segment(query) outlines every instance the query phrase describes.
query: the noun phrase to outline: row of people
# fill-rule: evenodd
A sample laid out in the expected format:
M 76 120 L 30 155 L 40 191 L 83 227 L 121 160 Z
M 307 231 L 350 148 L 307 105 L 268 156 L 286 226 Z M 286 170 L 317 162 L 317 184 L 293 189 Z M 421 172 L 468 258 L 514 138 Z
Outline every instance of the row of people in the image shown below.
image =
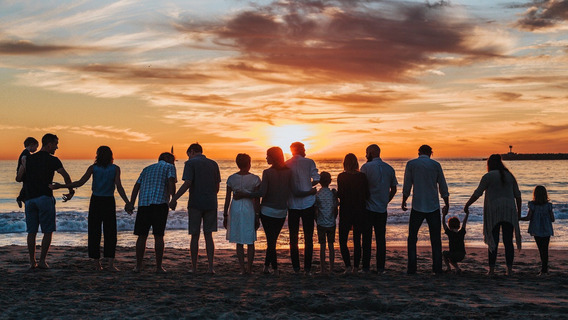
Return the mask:
M 366 148 L 367 163 L 360 168 L 355 154 L 347 154 L 343 163 L 344 171 L 337 176 L 338 191 L 330 190 L 331 175 L 326 172 L 319 173 L 314 161 L 306 157 L 303 143 L 296 142 L 291 145 L 292 158 L 285 162 L 282 150 L 278 147 L 268 148 L 266 159 L 270 167 L 263 171 L 262 179 L 250 172 L 251 160 L 247 154 L 238 154 L 236 161 L 239 171 L 227 178 L 227 192 L 223 212 L 228 241 L 237 244 L 237 254 L 242 274 L 251 272 L 257 230 L 261 222 L 266 236 L 267 246 L 264 273 L 279 273 L 276 246 L 278 237 L 287 217 L 290 231 L 290 253 L 294 272 L 300 272 L 298 238 L 301 219 L 304 236 L 304 273 L 311 274 L 314 222 L 316 220 L 322 272 L 334 271 L 334 255 L 335 223 L 339 212 L 339 238 L 340 250 L 347 272 L 358 271 L 362 260 L 362 271 L 369 272 L 373 229 L 377 248 L 376 263 L 378 273 L 385 271 L 387 206 L 397 192 L 397 182 L 394 169 L 380 158 L 380 148 L 374 144 Z M 69 193 L 63 196 L 65 202 L 73 197 L 74 189 L 93 179 L 88 221 L 88 237 L 89 257 L 93 259 L 98 270 L 102 269 L 100 262 L 101 224 L 104 228 L 104 257 L 108 258 L 109 269 L 115 270 L 114 261 L 116 246 L 116 207 L 114 195 L 115 188 L 125 203 L 125 210 L 132 215 L 137 198 L 138 208 L 134 231 L 138 238 L 136 244 L 136 273 L 142 269 L 147 238 L 151 227 L 155 241 L 157 272 L 163 272 L 164 233 L 169 209 L 175 210 L 179 198 L 189 189 L 188 211 L 192 273 L 197 271 L 198 244 L 202 225 L 206 246 L 209 273 L 213 273 L 214 246 L 212 232 L 217 231 L 217 196 L 221 180 L 218 163 L 205 157 L 200 144 L 192 144 L 187 151 L 189 160 L 185 163 L 182 186 L 176 191 L 176 171 L 172 153 L 161 153 L 158 162 L 145 168 L 140 175 L 128 200 L 120 179 L 120 168 L 113 164 L 112 150 L 105 146 L 98 148 L 95 163 L 88 168 L 80 180 L 73 183 L 59 160 L 53 156 L 59 142 L 55 135 L 46 134 L 42 140 L 42 150 L 19 160 L 17 180 L 25 183 L 19 200 L 25 200 L 29 255 L 31 268 L 47 268 L 46 258 L 55 224 L 55 210 L 52 189 L 69 188 Z M 433 149 L 424 144 L 419 149 L 419 157 L 407 163 L 404 175 L 402 209 L 407 210 L 406 202 L 412 191 L 412 208 L 409 220 L 408 251 L 408 274 L 416 273 L 416 245 L 419 228 L 425 219 L 428 223 L 432 248 L 433 273 L 442 273 L 442 259 L 450 270 L 452 265 L 459 273 L 458 263 L 465 257 L 464 236 L 470 205 L 485 192 L 484 215 L 484 237 L 489 249 L 489 274 L 494 272 L 499 230 L 503 229 L 508 275 L 512 270 L 513 259 L 512 238 L 514 229 L 520 249 L 519 227 L 521 200 L 516 180 L 503 164 L 499 155 L 492 155 L 488 160 L 488 171 L 464 208 L 466 215 L 461 229 L 459 219 L 453 216 L 446 226 L 446 217 L 449 207 L 449 193 L 441 165 L 430 158 Z M 535 188 L 535 200 L 529 204 L 529 215 L 523 219 L 531 221 L 529 232 L 535 236 L 542 259 L 542 273 L 548 272 L 547 253 L 554 217 L 543 186 Z M 39 264 L 35 258 L 35 238 L 40 224 L 44 235 Z M 450 243 L 450 251 L 442 252 L 441 232 L 442 223 Z M 353 233 L 354 260 L 352 265 L 347 242 L 351 229 Z M 64 176 L 65 184 L 52 183 L 54 171 Z M 329 248 L 329 268 L 325 260 L 326 247 Z M 440 210 L 439 193 L 445 204 Z M 245 243 L 248 247 L 246 265 L 244 250 Z M 319 183 L 321 189 L 313 188 Z

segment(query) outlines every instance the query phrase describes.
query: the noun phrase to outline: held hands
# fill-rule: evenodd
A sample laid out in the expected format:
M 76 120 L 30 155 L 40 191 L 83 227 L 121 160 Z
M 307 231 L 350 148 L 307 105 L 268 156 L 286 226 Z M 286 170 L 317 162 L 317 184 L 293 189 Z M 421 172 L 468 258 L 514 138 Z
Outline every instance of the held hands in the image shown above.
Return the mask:
M 465 206 L 463 210 L 466 214 L 469 214 L 469 206 Z
M 172 199 L 169 204 L 169 208 L 172 210 L 175 210 L 177 206 L 177 200 Z
M 445 205 L 442 209 L 442 213 L 444 217 L 448 214 L 449 208 L 450 207 Z
M 132 215 L 134 210 L 134 205 L 131 203 L 129 202 L 125 204 L 124 210 L 130 215 Z
M 71 189 L 70 189 L 68 194 L 64 194 L 62 197 L 63 202 L 67 202 L 67 201 L 71 200 L 75 193 L 75 190 Z
M 404 211 L 407 211 L 408 210 L 407 206 L 406 201 L 403 201 L 401 205 L 401 209 Z

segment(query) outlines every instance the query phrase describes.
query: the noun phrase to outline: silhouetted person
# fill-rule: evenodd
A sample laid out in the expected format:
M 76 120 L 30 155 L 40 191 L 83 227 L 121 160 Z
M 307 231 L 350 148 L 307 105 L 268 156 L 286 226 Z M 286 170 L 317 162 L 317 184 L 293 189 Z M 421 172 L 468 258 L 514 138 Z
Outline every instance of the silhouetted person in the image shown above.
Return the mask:
M 288 224 L 290 235 L 290 252 L 293 269 L 296 273 L 300 272 L 300 265 L 298 244 L 298 240 L 301 218 L 304 237 L 304 272 L 309 275 L 311 270 L 313 251 L 313 238 L 315 211 L 315 194 L 311 194 L 306 196 L 299 196 L 292 194 L 288 202 L 289 206 Z M 319 182 L 320 177 L 314 161 L 306 157 L 304 145 L 300 142 L 293 142 L 290 147 L 293 157 L 286 162 L 286 166 L 290 168 L 292 172 L 292 181 L 294 188 L 300 192 L 308 191 Z
M 18 159 L 17 169 L 16 173 L 18 172 L 22 164 L 23 159 L 35 152 L 38 149 L 39 143 L 36 139 L 32 137 L 29 137 L 24 140 L 24 149 L 21 153 Z M 25 191 L 23 187 L 22 187 L 18 196 L 16 199 L 18 206 L 18 207 L 22 208 L 22 205 L 25 200 Z
M 469 214 L 466 214 L 460 229 L 460 221 L 458 217 L 451 217 L 446 225 L 446 217 L 447 213 L 445 213 L 442 218 L 443 226 L 445 233 L 448 237 L 449 247 L 449 251 L 443 251 L 442 253 L 444 262 L 447 267 L 447 271 L 450 272 L 453 265 L 457 274 L 461 273 L 461 270 L 458 265 L 465 257 L 466 253 L 465 248 L 465 242 L 466 226 Z
M 136 244 L 136 266 L 133 271 L 140 272 L 143 268 L 143 260 L 146 247 L 146 243 L 150 228 L 152 228 L 155 242 L 156 273 L 162 273 L 166 272 L 162 265 L 164 250 L 164 237 L 168 213 L 168 203 L 171 195 L 175 194 L 176 170 L 174 165 L 175 159 L 173 154 L 166 152 L 160 155 L 157 163 L 151 165 L 144 168 L 133 188 L 131 197 L 130 204 L 126 206 L 126 212 L 132 214 L 138 194 L 138 210 L 135 223 L 134 234 L 138 236 Z
M 324 171 L 320 173 L 320 182 L 321 188 L 317 191 L 316 198 L 316 217 L 318 241 L 320 245 L 320 257 L 321 273 L 334 272 L 335 252 L 334 241 L 335 243 L 336 223 L 338 212 L 337 190 L 328 188 L 331 182 L 331 176 L 328 172 Z M 329 271 L 326 265 L 326 241 L 329 248 Z
M 208 261 L 208 273 L 213 274 L 215 273 L 213 266 L 214 252 L 214 243 L 212 233 L 217 231 L 217 194 L 219 191 L 221 178 L 218 164 L 214 161 L 205 157 L 202 147 L 197 143 L 193 143 L 187 150 L 187 154 L 189 159 L 185 164 L 183 175 L 184 182 L 172 199 L 170 203 L 170 208 L 175 209 L 178 200 L 189 189 L 188 215 L 189 217 L 189 233 L 191 237 L 190 249 L 191 253 L 192 268 L 192 272 L 197 272 L 198 253 L 200 232 L 202 221 Z
M 385 269 L 386 251 L 386 236 L 387 208 L 388 204 L 393 198 L 397 191 L 397 186 L 398 182 L 396 178 L 394 169 L 388 164 L 382 161 L 380 157 L 381 150 L 378 145 L 372 144 L 367 147 L 366 152 L 367 163 L 363 164 L 360 171 L 366 175 L 369 186 L 369 190 L 370 196 L 366 203 L 366 208 L 369 215 L 369 220 L 371 225 L 374 229 L 377 252 L 376 255 L 376 267 L 379 274 L 384 273 Z
M 445 204 L 442 210 L 446 214 L 449 209 L 449 194 L 447 185 L 441 165 L 430 158 L 432 154 L 432 148 L 427 145 L 422 145 L 418 151 L 419 158 L 407 162 L 404 177 L 402 207 L 403 212 L 407 210 L 407 206 L 406 202 L 412 191 L 412 208 L 409 220 L 408 251 L 408 274 L 415 274 L 417 267 L 417 256 L 416 251 L 417 235 L 422 222 L 426 219 L 428 225 L 432 250 L 433 270 L 434 274 L 442 274 L 442 268 L 441 223 L 439 194 L 443 199 Z
M 337 195 L 340 201 L 339 216 L 339 241 L 341 253 L 346 268 L 345 273 L 358 273 L 362 255 L 362 267 L 364 272 L 368 272 L 370 268 L 371 244 L 372 230 L 369 221 L 365 206 L 369 195 L 368 182 L 365 174 L 359 171 L 359 166 L 357 157 L 354 154 L 350 153 L 345 156 L 343 163 L 344 172 L 340 173 L 337 178 L 338 190 Z M 354 230 L 353 231 L 354 263 L 352 268 L 349 250 L 347 245 L 350 229 Z
M 97 150 L 95 163 L 88 167 L 84 175 L 77 181 L 70 184 L 62 185 L 56 182 L 51 189 L 66 188 L 78 188 L 82 186 L 93 176 L 92 193 L 89 206 L 88 223 L 88 247 L 89 257 L 93 259 L 96 270 L 102 270 L 100 259 L 101 226 L 103 227 L 104 233 L 104 256 L 108 261 L 108 269 L 112 271 L 118 271 L 114 264 L 117 240 L 116 205 L 114 195 L 115 187 L 121 197 L 124 201 L 126 206 L 131 206 L 121 182 L 120 175 L 121 172 L 119 167 L 113 163 L 113 154 L 111 149 L 107 146 L 100 146 Z
M 55 200 L 53 196 L 53 192 L 50 186 L 52 184 L 55 171 L 64 178 L 65 183 L 71 183 L 71 178 L 64 168 L 61 162 L 54 154 L 58 148 L 58 138 L 56 135 L 47 133 L 42 138 L 42 148 L 37 152 L 26 157 L 19 169 L 16 181 L 24 183 L 25 199 L 26 230 L 28 234 L 27 239 L 27 243 L 30 261 L 30 271 L 37 268 L 44 269 L 49 268 L 46 259 L 52 238 L 52 234 L 56 229 L 56 219 Z M 43 235 L 41 250 L 40 260 L 38 264 L 35 257 L 36 236 L 40 225 Z M 74 189 L 69 189 L 69 193 L 62 196 L 64 202 L 68 201 L 74 196 Z
M 514 258 L 513 234 L 515 231 L 517 243 L 517 247 L 521 249 L 521 239 L 519 225 L 519 220 L 521 217 L 521 207 L 522 203 L 521 194 L 516 179 L 504 165 L 499 154 L 492 154 L 487 161 L 487 168 L 488 172 L 482 177 L 478 187 L 474 192 L 464 207 L 464 212 L 469 214 L 469 208 L 485 191 L 485 196 L 483 210 L 483 225 L 484 241 L 488 245 L 489 267 L 488 275 L 493 275 L 496 261 L 500 229 L 502 229 L 505 250 L 507 269 L 506 274 L 511 276 Z

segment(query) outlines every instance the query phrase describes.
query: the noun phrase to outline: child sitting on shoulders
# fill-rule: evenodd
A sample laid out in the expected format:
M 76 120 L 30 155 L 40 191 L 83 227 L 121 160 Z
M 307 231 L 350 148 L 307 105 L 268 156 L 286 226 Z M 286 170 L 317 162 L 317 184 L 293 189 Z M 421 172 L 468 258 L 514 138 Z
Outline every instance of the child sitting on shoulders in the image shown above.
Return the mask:
M 444 261 L 447 267 L 447 272 L 451 272 L 451 267 L 454 267 L 456 273 L 460 274 L 461 270 L 458 265 L 465 257 L 466 252 L 465 249 L 465 244 L 466 224 L 468 219 L 469 213 L 466 213 L 461 229 L 460 228 L 460 221 L 458 217 L 451 217 L 446 225 L 446 219 L 447 211 L 442 218 L 444 230 L 449 239 L 449 251 L 442 251 Z
M 548 274 L 548 250 L 550 239 L 550 237 L 554 235 L 552 224 L 555 220 L 552 205 L 549 201 L 546 188 L 541 185 L 535 187 L 533 194 L 533 200 L 528 203 L 528 208 L 529 210 L 527 216 L 519 219 L 525 221 L 530 221 L 528 231 L 534 238 L 539 250 L 541 261 L 541 270 L 539 275 L 544 275 Z
M 326 240 L 329 247 L 329 272 L 333 274 L 334 268 L 334 263 L 335 253 L 334 245 L 336 226 L 336 220 L 338 213 L 338 203 L 335 189 L 328 189 L 331 182 L 331 175 L 327 172 L 323 171 L 320 175 L 320 182 L 321 187 L 316 196 L 316 217 L 318 240 L 320 247 L 320 256 L 321 272 L 325 273 L 328 271 L 325 260 Z
M 28 156 L 37 151 L 39 144 L 38 140 L 32 137 L 29 137 L 25 139 L 24 144 L 24 149 L 20 155 L 18 159 L 17 170 L 16 172 L 18 172 L 20 167 L 23 163 L 24 159 Z M 22 208 L 22 204 L 25 200 L 24 188 L 22 186 L 22 188 L 16 200 L 19 208 Z

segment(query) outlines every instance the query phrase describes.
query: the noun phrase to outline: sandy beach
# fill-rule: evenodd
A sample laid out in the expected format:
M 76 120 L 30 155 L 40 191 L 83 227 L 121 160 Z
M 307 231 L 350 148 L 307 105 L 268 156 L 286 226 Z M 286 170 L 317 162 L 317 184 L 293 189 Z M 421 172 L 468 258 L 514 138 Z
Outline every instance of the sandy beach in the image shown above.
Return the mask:
M 23 246 L 0 246 L 0 280 L 2 308 L 1 319 L 55 318 L 59 319 L 94 318 L 157 318 L 296 319 L 343 318 L 352 319 L 387 318 L 512 318 L 564 318 L 568 311 L 568 277 L 567 250 L 551 250 L 550 275 L 538 278 L 539 263 L 538 250 L 524 249 L 516 254 L 515 273 L 511 278 L 504 276 L 504 256 L 498 256 L 497 277 L 486 277 L 486 248 L 470 248 L 462 266 L 463 274 L 432 275 L 429 247 L 419 247 L 418 275 L 406 275 L 406 247 L 387 248 L 387 273 L 383 274 L 320 275 L 318 253 L 314 258 L 316 274 L 309 276 L 293 274 L 287 250 L 279 250 L 281 276 L 265 275 L 260 272 L 265 251 L 257 250 L 254 275 L 240 276 L 234 250 L 221 249 L 216 251 L 216 275 L 205 274 L 206 261 L 204 249 L 200 254 L 200 269 L 203 273 L 189 275 L 189 253 L 185 250 L 166 248 L 164 267 L 168 270 L 167 274 L 154 274 L 153 248 L 147 251 L 146 268 L 140 275 L 131 271 L 134 264 L 134 248 L 118 248 L 117 265 L 122 271 L 114 273 L 109 271 L 95 272 L 87 256 L 87 247 L 52 247 L 48 261 L 52 269 L 29 272 L 26 250 Z M 343 270 L 340 262 L 337 269 Z

